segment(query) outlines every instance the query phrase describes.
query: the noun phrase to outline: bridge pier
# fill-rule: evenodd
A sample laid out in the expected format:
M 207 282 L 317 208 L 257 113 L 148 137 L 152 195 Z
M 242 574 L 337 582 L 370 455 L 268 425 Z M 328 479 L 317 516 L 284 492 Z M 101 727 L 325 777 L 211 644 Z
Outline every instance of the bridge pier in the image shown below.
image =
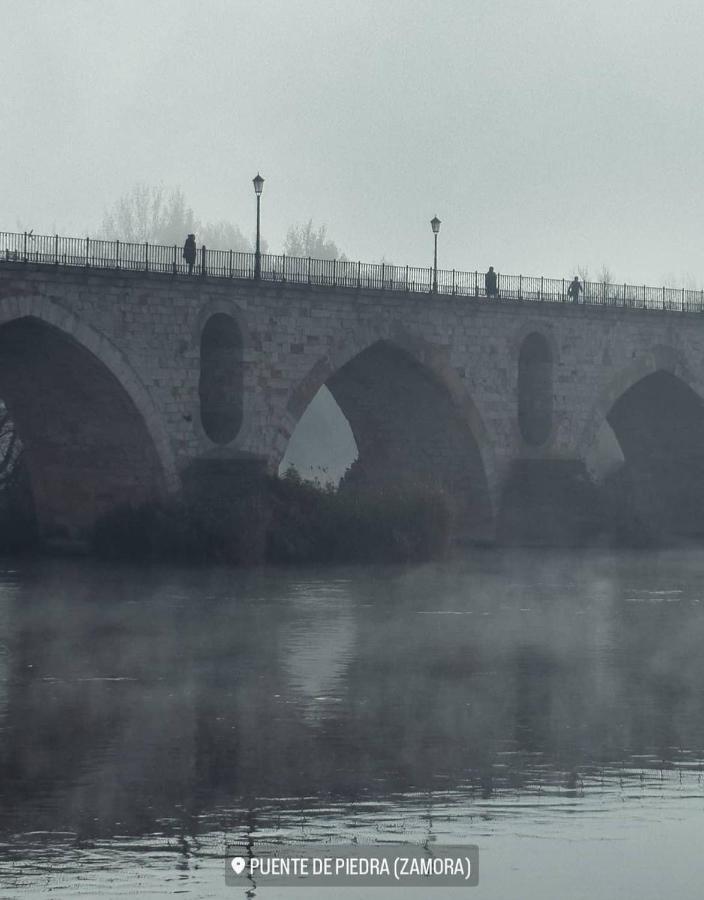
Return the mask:
M 605 508 L 602 493 L 590 476 L 583 460 L 554 458 L 516 459 L 510 467 L 502 489 L 497 519 L 496 538 L 499 544 L 562 546 L 581 545 L 594 539 L 605 527 Z
M 215 555 L 228 561 L 246 564 L 260 564 L 266 561 L 267 526 L 270 518 L 269 497 L 267 486 L 268 463 L 264 457 L 251 453 L 214 451 L 191 461 L 182 473 L 182 492 L 185 505 L 201 528 L 207 529 L 212 522 L 211 539 L 223 544 L 214 548 Z

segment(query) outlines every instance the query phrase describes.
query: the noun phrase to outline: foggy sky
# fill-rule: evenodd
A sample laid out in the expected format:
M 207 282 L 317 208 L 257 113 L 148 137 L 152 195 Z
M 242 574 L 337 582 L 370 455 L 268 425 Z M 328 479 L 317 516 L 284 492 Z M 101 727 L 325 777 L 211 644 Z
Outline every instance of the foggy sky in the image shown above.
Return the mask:
M 432 263 L 431 216 L 440 217 L 439 265 L 449 268 L 570 276 L 579 264 L 594 274 L 606 263 L 618 279 L 641 283 L 704 283 L 702 184 L 704 180 L 704 11 L 698 2 L 527 0 L 302 0 L 122 2 L 0 0 L 0 231 L 33 227 L 37 232 L 96 233 L 104 209 L 136 182 L 182 187 L 199 219 L 229 219 L 252 234 L 255 208 L 251 179 L 259 170 L 265 178 L 261 226 L 273 252 L 280 251 L 288 225 L 314 218 L 352 259 L 419 265 Z

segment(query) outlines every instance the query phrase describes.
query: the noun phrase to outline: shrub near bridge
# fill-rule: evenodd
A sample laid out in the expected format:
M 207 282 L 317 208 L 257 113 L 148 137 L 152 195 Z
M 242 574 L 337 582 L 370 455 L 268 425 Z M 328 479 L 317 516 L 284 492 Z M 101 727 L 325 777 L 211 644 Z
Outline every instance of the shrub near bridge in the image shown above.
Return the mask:
M 415 484 L 378 487 L 357 485 L 339 490 L 303 482 L 293 469 L 282 478 L 272 480 L 271 520 L 268 533 L 268 559 L 273 562 L 333 562 L 402 561 L 423 560 L 444 555 L 449 545 L 449 508 L 442 493 L 434 489 Z
M 444 555 L 448 547 L 450 518 L 446 500 L 439 491 L 417 485 L 377 488 L 356 486 L 342 491 L 304 481 L 292 470 L 282 478 L 268 477 L 258 490 L 219 499 L 218 503 L 202 502 L 192 495 L 189 500 L 118 507 L 99 521 L 94 530 L 93 549 L 98 555 L 110 558 L 135 559 L 181 559 L 200 562 L 213 561 L 248 565 L 261 563 L 400 562 L 424 560 Z M 263 541 L 253 541 L 250 536 L 262 532 Z

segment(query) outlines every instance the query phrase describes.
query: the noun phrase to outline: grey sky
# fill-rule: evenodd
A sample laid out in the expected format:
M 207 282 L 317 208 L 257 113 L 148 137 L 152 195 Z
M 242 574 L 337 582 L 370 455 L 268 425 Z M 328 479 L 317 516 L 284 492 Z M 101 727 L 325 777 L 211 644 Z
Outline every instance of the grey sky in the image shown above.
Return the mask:
M 41 2 L 0 0 L 0 228 L 85 233 L 99 226 L 104 208 L 137 181 L 182 187 L 200 219 L 230 219 L 251 234 L 255 207 L 251 179 L 259 169 L 264 177 L 263 230 L 273 252 L 280 249 L 288 225 L 313 217 L 351 258 L 425 265 L 432 260 L 431 216 L 441 217 L 440 266 L 570 276 L 576 265 L 609 266 L 618 278 L 651 283 L 691 276 L 704 287 L 702 184 L 704 180 L 704 10 L 698 2 L 527 0 L 325 0 L 161 2 Z

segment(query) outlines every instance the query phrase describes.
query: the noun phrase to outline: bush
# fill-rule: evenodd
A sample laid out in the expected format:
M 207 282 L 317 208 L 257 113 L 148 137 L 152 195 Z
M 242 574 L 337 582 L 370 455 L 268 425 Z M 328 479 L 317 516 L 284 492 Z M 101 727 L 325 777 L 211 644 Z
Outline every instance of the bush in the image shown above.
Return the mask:
M 93 548 L 98 555 L 114 558 L 150 560 L 176 558 L 192 561 L 221 561 L 245 564 L 262 562 L 285 563 L 355 562 L 424 560 L 445 554 L 449 543 L 449 509 L 445 497 L 437 490 L 411 485 L 375 489 L 358 487 L 342 491 L 305 482 L 292 470 L 282 478 L 266 477 L 260 490 L 227 496 L 191 497 L 186 501 L 120 507 L 101 519 L 94 529 Z
M 101 518 L 94 528 L 93 539 L 93 549 L 100 556 L 110 558 L 144 560 L 177 557 L 182 557 L 194 561 L 208 559 L 214 552 L 210 537 L 206 531 L 199 527 L 190 509 L 181 503 L 162 503 L 152 502 L 136 506 L 126 505 L 117 508 Z
M 268 537 L 268 558 L 274 562 L 295 562 L 404 561 L 428 559 L 443 554 L 449 545 L 449 509 L 445 499 L 440 492 L 418 486 L 399 486 L 391 488 L 358 488 L 340 491 L 304 483 L 294 477 L 287 476 L 274 484 L 272 514 Z

